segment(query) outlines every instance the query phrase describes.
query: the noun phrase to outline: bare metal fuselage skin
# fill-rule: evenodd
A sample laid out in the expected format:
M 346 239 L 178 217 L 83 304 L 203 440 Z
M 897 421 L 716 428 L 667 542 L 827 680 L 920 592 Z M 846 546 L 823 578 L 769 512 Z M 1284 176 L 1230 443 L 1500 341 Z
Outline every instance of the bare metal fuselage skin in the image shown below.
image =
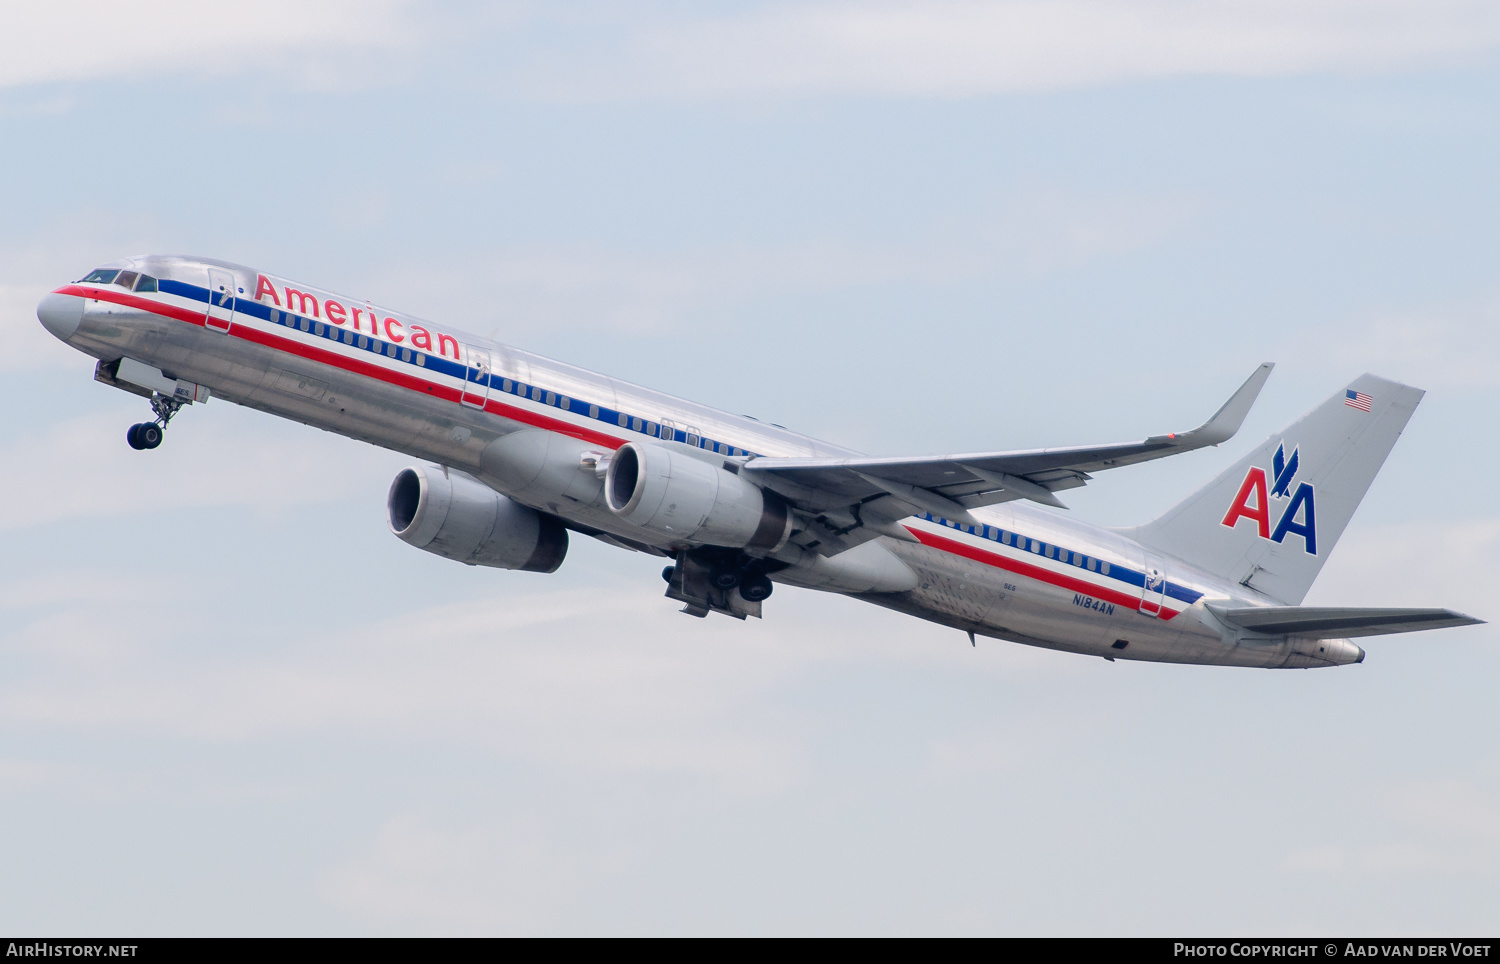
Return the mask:
M 370 304 L 262 274 L 251 268 L 202 259 L 149 255 L 116 264 L 160 279 L 160 291 L 127 293 L 109 284 L 73 284 L 57 294 L 80 300 L 84 310 L 67 343 L 101 360 L 133 359 L 187 382 L 209 387 L 214 396 L 476 475 L 483 471 L 482 455 L 496 440 L 517 432 L 546 432 L 607 454 L 626 441 L 679 445 L 703 459 L 734 462 L 755 456 L 840 457 L 857 453 L 771 425 L 673 397 Z M 924 515 L 901 523 L 919 542 L 880 537 L 875 544 L 915 573 L 912 588 L 872 592 L 839 580 L 820 582 L 817 560 L 791 546 L 780 554 L 789 567 L 771 576 L 779 582 L 839 591 L 960 630 L 1060 650 L 1109 658 L 1262 667 L 1310 667 L 1358 662 L 1364 653 L 1350 641 L 1259 636 L 1221 623 L 1206 604 L 1259 605 L 1267 601 L 1253 592 L 1159 555 L 1114 531 L 1074 521 L 1048 509 L 1015 502 L 973 511 L 987 525 L 979 532 Z M 562 486 L 501 488 L 508 497 L 575 526 L 672 552 L 674 545 L 654 541 L 609 510 L 597 475 L 579 470 Z

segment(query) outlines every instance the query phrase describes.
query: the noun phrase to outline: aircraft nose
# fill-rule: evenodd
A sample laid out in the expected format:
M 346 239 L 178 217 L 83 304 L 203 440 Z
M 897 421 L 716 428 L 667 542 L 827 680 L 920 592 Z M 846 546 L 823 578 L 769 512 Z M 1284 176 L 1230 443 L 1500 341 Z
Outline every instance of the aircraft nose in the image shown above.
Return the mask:
M 84 302 L 82 298 L 53 292 L 45 296 L 37 307 L 37 315 L 42 324 L 55 336 L 66 343 L 80 326 L 84 310 Z

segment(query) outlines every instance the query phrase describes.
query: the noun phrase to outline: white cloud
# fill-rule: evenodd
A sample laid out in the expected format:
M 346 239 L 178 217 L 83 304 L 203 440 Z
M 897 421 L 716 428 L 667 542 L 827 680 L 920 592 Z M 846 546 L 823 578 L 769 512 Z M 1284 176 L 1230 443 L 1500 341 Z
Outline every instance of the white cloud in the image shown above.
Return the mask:
M 742 793 L 783 787 L 793 767 L 790 752 L 777 732 L 748 735 L 724 725 L 724 717 L 766 684 L 807 664 L 809 658 L 778 642 L 778 660 L 739 648 L 732 658 L 705 663 L 695 653 L 746 628 L 721 621 L 695 627 L 691 649 L 672 643 L 683 619 L 671 604 L 653 595 L 595 590 L 557 591 L 440 606 L 381 623 L 357 626 L 334 638 L 309 639 L 300 658 L 288 660 L 279 652 L 233 658 L 234 666 L 202 654 L 184 663 L 171 658 L 172 643 L 147 625 L 131 631 L 100 608 L 44 616 L 10 635 L 9 648 L 75 667 L 50 683 L 17 680 L 0 692 L 0 717 L 66 727 L 127 726 L 220 742 L 282 732 L 382 731 L 491 744 L 524 757 L 607 770 L 679 771 L 707 776 Z M 175 639 L 193 633 L 180 615 Z
M 128 425 L 152 417 L 144 398 L 132 407 L 118 407 L 25 430 L 0 451 L 0 463 L 8 466 L 0 481 L 0 531 L 53 523 L 63 519 L 103 517 L 207 505 L 245 505 L 261 512 L 276 512 L 291 506 L 335 501 L 375 479 L 394 473 L 397 457 L 354 442 L 286 425 L 276 425 L 246 411 L 234 411 L 229 402 L 210 399 L 207 413 L 192 405 L 178 414 L 161 448 L 150 452 L 132 451 L 124 441 Z M 81 372 L 77 391 L 106 393 L 115 391 L 87 380 Z M 198 421 L 208 414 L 211 424 Z
M 146 0 L 129 6 L 89 0 L 61 0 L 9 9 L 0 43 L 0 87 L 166 73 L 220 74 L 233 71 L 292 69 L 300 80 L 336 87 L 382 82 L 394 73 L 463 63 L 462 45 L 487 52 L 479 72 L 493 72 L 506 93 L 530 98 L 596 100 L 774 95 L 868 94 L 953 97 L 1101 85 L 1181 75 L 1269 76 L 1322 71 L 1373 71 L 1433 63 L 1492 49 L 1500 42 L 1500 10 L 1478 0 L 1439 0 L 1419 5 L 1390 0 L 1214 0 L 1052 0 L 759 3 L 720 14 L 689 6 L 653 2 L 436 8 L 414 18 L 401 0 L 273 0 L 203 4 L 184 0 Z M 438 43 L 449 52 L 441 59 L 423 60 L 418 50 Z M 350 56 L 373 48 L 401 54 Z
M 1185 196 L 1088 196 L 1043 184 L 1034 184 L 978 204 L 961 220 L 945 219 L 919 227 L 898 242 L 803 238 L 776 245 L 705 248 L 660 254 L 630 253 L 583 247 L 514 247 L 426 266 L 405 261 L 399 273 L 383 270 L 366 284 L 400 285 L 389 297 L 418 307 L 419 315 L 470 319 L 471 328 L 511 340 L 518 333 L 560 326 L 660 335 L 688 321 L 702 327 L 714 306 L 776 292 L 834 290 L 893 283 L 948 285 L 989 277 L 1039 276 L 1147 248 L 1189 229 L 1203 215 L 1205 204 Z M 473 314 L 473 291 L 488 292 L 487 315 Z
M 290 52 L 301 53 L 299 70 L 324 84 L 339 85 L 341 70 L 366 75 L 358 60 L 344 56 L 349 50 L 373 46 L 394 47 L 401 43 L 400 4 L 395 0 L 269 0 L 204 3 L 193 0 L 146 0 L 125 4 L 87 0 L 53 0 L 47 3 L 8 4 L 0 37 L 0 88 L 51 82 L 183 72 L 220 73 L 251 67 L 268 68 L 283 66 L 282 56 Z
M 1466 868 L 1488 868 L 1500 857 L 1500 799 L 1484 793 L 1465 781 L 1451 779 L 1401 786 L 1387 792 L 1383 809 L 1390 822 L 1385 827 L 1390 839 L 1353 846 L 1319 845 L 1290 854 L 1282 864 L 1289 870 L 1333 875 L 1351 872 L 1399 877 L 1422 871 L 1454 871 Z
M 1395 812 L 1415 826 L 1442 838 L 1460 843 L 1465 851 L 1476 855 L 1488 853 L 1492 856 L 1500 855 L 1500 797 L 1486 795 L 1468 783 L 1456 779 L 1408 786 L 1393 794 L 1391 805 Z
M 1321 357 L 1339 357 L 1425 388 L 1452 388 L 1483 389 L 1500 386 L 1500 297 L 1492 294 L 1485 297 L 1409 310 L 1384 310 L 1352 317 L 1319 333 L 1309 353 Z
M 1427 521 L 1374 527 L 1355 524 L 1342 539 L 1309 596 L 1306 605 L 1439 606 L 1469 612 L 1482 618 L 1494 618 L 1492 585 L 1500 575 L 1500 519 L 1478 518 L 1452 522 Z M 1496 627 L 1440 630 L 1444 638 L 1468 638 L 1480 634 L 1493 637 Z
M 435 828 L 427 820 L 402 816 L 386 822 L 378 832 L 369 853 L 326 874 L 323 892 L 334 904 L 354 913 L 404 930 L 413 926 L 444 934 L 520 934 L 540 932 L 579 886 L 578 859 L 560 854 L 539 828 L 519 825 L 453 831 Z
M 540 590 L 536 576 L 492 572 L 494 580 L 526 580 L 479 599 L 457 599 L 399 616 L 257 649 L 213 643 L 225 633 L 216 612 L 194 618 L 186 601 L 203 594 L 186 573 L 151 604 L 176 613 L 171 634 L 163 635 L 153 619 L 106 600 L 39 614 L 5 636 L 6 651 L 37 661 L 40 670 L 0 682 L 0 719 L 15 725 L 135 732 L 141 740 L 159 737 L 232 744 L 290 733 L 428 740 L 555 766 L 598 772 L 673 773 L 697 777 L 734 795 L 771 795 L 791 785 L 803 766 L 803 736 L 817 711 L 765 705 L 766 697 L 831 666 L 949 666 L 960 652 L 970 673 L 1033 677 L 1069 671 L 1068 656 L 1028 652 L 997 642 L 972 651 L 960 633 L 819 594 L 782 589 L 773 619 L 741 623 L 723 618 L 691 622 L 655 587 Z M 982 747 L 956 746 L 937 753 L 939 770 L 985 768 Z M 1045 739 L 1066 742 L 1078 734 L 1053 728 Z M 1002 739 L 1018 740 L 1036 735 L 1011 729 Z
M 1347 863 L 1347 855 L 1342 848 L 1329 845 L 1320 845 L 1293 853 L 1285 859 L 1284 866 L 1289 870 L 1305 872 L 1336 873 L 1343 870 Z
M 44 285 L 0 285 L 0 341 L 4 342 L 6 350 L 0 353 L 0 372 L 41 371 L 84 367 L 79 354 L 61 342 L 42 326 L 36 315 L 36 305 L 51 288 Z
M 1007 2 L 943 0 L 923 3 L 770 3 L 716 17 L 691 15 L 682 8 L 639 7 L 624 14 L 615 5 L 568 17 L 594 28 L 587 58 L 542 65 L 533 60 L 507 78 L 513 89 L 541 95 L 609 99 L 645 96 L 706 97 L 729 95 L 877 94 L 957 97 L 1030 90 L 1082 87 L 1188 74 L 1267 76 L 1323 71 L 1370 71 L 1429 63 L 1493 48 L 1500 40 L 1500 10 L 1477 0 L 1451 0 L 1417 5 L 1391 0 L 1281 0 L 1277 2 L 1161 0 L 1011 0 Z

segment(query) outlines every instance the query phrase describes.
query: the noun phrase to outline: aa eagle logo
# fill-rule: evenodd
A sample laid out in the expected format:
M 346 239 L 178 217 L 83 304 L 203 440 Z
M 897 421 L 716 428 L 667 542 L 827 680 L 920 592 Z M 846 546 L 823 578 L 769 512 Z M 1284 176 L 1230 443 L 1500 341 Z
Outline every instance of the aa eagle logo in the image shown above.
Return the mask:
M 1284 455 L 1284 441 L 1278 447 L 1273 457 L 1269 486 L 1266 470 L 1258 466 L 1250 466 L 1238 491 L 1221 524 L 1232 529 L 1243 519 L 1255 521 L 1258 537 L 1280 543 L 1290 534 L 1302 536 L 1306 553 L 1316 555 L 1316 523 L 1314 486 L 1306 481 L 1297 484 L 1294 492 L 1291 487 L 1299 467 L 1299 452 L 1295 446 L 1289 458 Z M 1270 522 L 1273 498 L 1278 502 L 1286 500 L 1274 529 Z

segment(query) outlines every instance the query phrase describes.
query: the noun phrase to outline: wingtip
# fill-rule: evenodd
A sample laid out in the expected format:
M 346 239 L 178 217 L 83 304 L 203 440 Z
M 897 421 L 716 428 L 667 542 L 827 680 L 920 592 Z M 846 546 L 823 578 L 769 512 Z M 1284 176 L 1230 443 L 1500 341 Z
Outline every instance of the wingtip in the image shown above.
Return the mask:
M 1264 362 L 1257 368 L 1211 418 L 1199 428 L 1189 434 L 1196 446 L 1217 445 L 1233 437 L 1239 430 L 1275 366 L 1275 362 Z

